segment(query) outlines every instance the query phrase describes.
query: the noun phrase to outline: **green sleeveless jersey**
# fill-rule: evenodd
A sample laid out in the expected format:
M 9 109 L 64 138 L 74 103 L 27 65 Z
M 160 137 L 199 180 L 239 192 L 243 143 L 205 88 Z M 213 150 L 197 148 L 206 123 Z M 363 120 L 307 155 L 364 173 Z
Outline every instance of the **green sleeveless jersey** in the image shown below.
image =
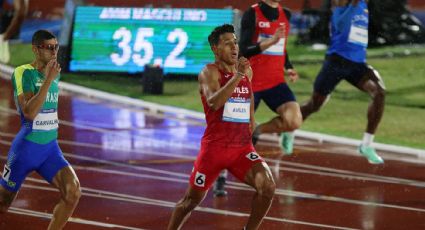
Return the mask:
M 22 94 L 29 93 L 37 94 L 46 77 L 30 64 L 22 65 L 16 68 L 12 76 L 12 82 L 14 90 L 14 95 L 16 106 L 21 118 L 21 129 L 17 137 L 24 138 L 29 141 L 40 144 L 46 144 L 53 140 L 57 139 L 58 133 L 57 131 L 59 122 L 57 113 L 59 93 L 58 83 L 60 76 L 57 77 L 52 83 L 48 91 L 45 101 L 37 115 L 32 121 L 25 118 L 18 102 L 18 96 Z

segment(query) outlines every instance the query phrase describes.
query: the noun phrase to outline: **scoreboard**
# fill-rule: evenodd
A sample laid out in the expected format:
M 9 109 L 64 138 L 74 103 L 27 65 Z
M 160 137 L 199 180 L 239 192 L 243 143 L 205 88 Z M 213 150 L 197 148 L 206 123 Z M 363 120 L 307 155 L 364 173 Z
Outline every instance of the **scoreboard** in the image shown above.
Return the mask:
M 145 65 L 152 65 L 161 66 L 165 73 L 182 74 L 197 74 L 205 64 L 214 61 L 214 56 L 210 49 L 207 37 L 215 27 L 226 23 L 233 24 L 233 9 L 199 9 L 177 8 L 127 8 L 107 7 L 77 6 L 75 13 L 72 35 L 71 53 L 69 66 L 71 71 L 100 72 L 123 72 L 130 73 L 143 72 Z

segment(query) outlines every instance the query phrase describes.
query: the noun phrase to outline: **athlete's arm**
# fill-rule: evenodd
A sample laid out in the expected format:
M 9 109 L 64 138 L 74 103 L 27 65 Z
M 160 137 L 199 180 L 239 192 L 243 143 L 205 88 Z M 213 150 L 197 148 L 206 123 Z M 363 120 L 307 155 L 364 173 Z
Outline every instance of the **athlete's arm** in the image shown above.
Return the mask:
M 235 88 L 238 84 L 242 78 L 248 71 L 243 68 L 249 67 L 249 61 L 245 58 L 241 57 L 239 63 L 238 72 L 221 88 L 219 82 L 220 74 L 216 66 L 210 65 L 203 69 L 198 78 L 200 85 L 200 89 L 206 99 L 208 105 L 211 109 L 216 110 L 220 108 L 225 104 L 232 94 Z
M 32 92 L 25 92 L 22 94 L 18 95 L 18 102 L 21 109 L 26 119 L 32 120 L 36 117 L 44 103 L 49 89 L 53 81 L 58 75 L 61 69 L 59 64 L 56 60 L 52 60 L 47 64 L 45 74 L 46 77 L 37 94 L 35 94 Z
M 9 25 L 4 33 L 4 40 L 8 40 L 10 39 L 18 32 L 21 25 L 24 20 L 26 15 L 28 11 L 28 0 L 14 0 L 13 3 L 14 11 L 15 9 L 14 15 Z
M 241 22 L 241 32 L 239 45 L 240 49 L 241 55 L 247 58 L 259 54 L 266 49 L 278 42 L 280 38 L 284 37 L 285 33 L 285 27 L 279 27 L 273 36 L 262 41 L 258 43 L 252 41 L 255 31 L 255 11 L 253 8 L 249 8 L 243 15 Z

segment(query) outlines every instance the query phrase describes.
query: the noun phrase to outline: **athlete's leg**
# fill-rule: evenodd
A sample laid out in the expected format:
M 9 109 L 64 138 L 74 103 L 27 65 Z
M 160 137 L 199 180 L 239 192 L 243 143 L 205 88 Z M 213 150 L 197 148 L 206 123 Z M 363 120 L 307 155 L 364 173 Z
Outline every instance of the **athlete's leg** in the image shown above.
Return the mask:
M 358 149 L 359 153 L 366 157 L 370 163 L 375 164 L 381 164 L 385 161 L 377 154 L 375 149 L 371 145 L 373 141 L 375 133 L 383 114 L 385 101 L 385 88 L 384 84 L 377 71 L 372 68 L 373 67 L 368 66 L 367 69 L 362 76 L 361 80 L 354 85 L 361 90 L 369 94 L 371 98 L 371 101 L 368 108 L 367 116 L 368 120 L 366 130 L 363 137 L 362 141 Z
M 276 186 L 269 168 L 265 162 L 259 162 L 254 164 L 252 168 L 248 171 L 245 177 L 245 182 L 256 190 L 256 192 L 253 197 L 251 207 L 251 211 L 250 216 L 247 223 L 246 228 L 248 230 L 258 229 L 259 225 L 261 224 L 262 220 L 267 213 L 270 207 L 274 194 Z
M 313 92 L 309 100 L 301 106 L 302 119 L 305 120 L 312 114 L 319 111 L 322 106 L 328 101 L 332 92 L 339 83 L 347 70 L 346 69 L 346 65 L 342 65 L 339 61 L 334 58 L 339 59 L 338 57 L 331 55 L 326 58 L 320 71 L 316 77 L 313 87 Z
M 49 229 L 62 229 L 66 223 L 68 219 L 72 214 L 78 202 L 81 195 L 80 184 L 78 179 L 74 171 L 70 165 L 61 169 L 54 177 L 52 183 L 55 187 L 59 189 L 61 196 L 59 203 L 58 202 L 53 211 L 53 216 L 48 228 Z
M 205 197 L 207 193 L 208 190 L 202 190 L 191 188 L 193 187 L 189 185 L 189 186 L 183 198 L 177 203 L 173 212 L 167 229 L 170 230 L 175 230 L 180 229 L 182 225 L 183 225 L 190 215 L 192 210 L 196 208 L 202 201 Z
M 42 153 L 38 147 L 40 145 L 33 145 L 32 143 L 19 139 L 15 139 L 12 143 L 11 149 L 9 150 L 7 162 L 5 163 L 3 172 L 0 181 L 0 213 L 5 213 L 9 208 L 11 204 L 16 197 L 18 192 L 28 173 L 32 171 L 38 162 L 39 156 L 38 154 Z M 19 133 L 16 135 L 19 136 Z
M 228 148 L 221 147 L 207 144 L 201 144 L 201 148 L 196 160 L 195 160 L 193 169 L 189 181 L 189 186 L 183 198 L 179 201 L 177 203 L 171 217 L 168 227 L 169 230 L 180 229 L 190 215 L 191 211 L 203 200 L 207 192 L 218 176 L 220 172 L 226 168 L 227 158 L 232 155 L 227 154 Z
M 17 192 L 12 192 L 4 188 L 5 187 L 0 186 L 0 214 L 2 214 L 6 213 L 17 194 Z
M 227 176 L 227 170 L 222 170 L 220 173 L 220 174 L 217 179 L 214 183 L 213 189 L 213 193 L 215 197 L 220 197 L 227 196 L 227 190 L 226 192 L 225 187 Z
M 306 103 L 302 105 L 300 109 L 302 114 L 302 119 L 305 120 L 313 113 L 318 112 L 328 99 L 329 98 L 329 94 L 328 96 L 321 95 L 321 94 L 317 92 L 313 92 L 312 96 L 311 97 Z
M 300 108 L 297 102 L 288 102 L 279 106 L 276 110 L 279 116 L 277 116 L 267 122 L 258 125 L 256 129 L 261 133 L 278 133 L 283 132 L 292 131 L 300 127 L 302 122 L 302 118 Z
M 272 111 L 276 112 L 278 116 L 273 118 L 267 122 L 261 124 L 256 127 L 255 134 L 264 133 L 278 133 L 292 131 L 299 128 L 302 122 L 302 119 L 299 105 L 296 101 L 295 97 L 293 93 L 286 83 L 282 83 L 270 89 L 266 90 L 261 93 L 262 98 L 267 105 Z
M 358 83 L 357 87 L 361 90 L 369 94 L 371 98 L 371 101 L 368 107 L 367 116 L 368 120 L 367 125 L 366 132 L 371 134 L 375 133 L 383 115 L 385 103 L 385 87 L 383 82 L 378 72 L 374 68 L 369 67 L 367 72 L 362 78 L 362 80 Z

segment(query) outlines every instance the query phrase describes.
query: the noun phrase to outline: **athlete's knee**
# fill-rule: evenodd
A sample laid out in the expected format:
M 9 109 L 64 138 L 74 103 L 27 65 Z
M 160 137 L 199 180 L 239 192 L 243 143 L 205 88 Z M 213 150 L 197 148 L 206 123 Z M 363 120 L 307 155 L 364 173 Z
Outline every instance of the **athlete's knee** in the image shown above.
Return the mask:
M 190 195 L 191 194 L 186 194 L 183 199 L 178 202 L 176 206 L 179 206 L 185 210 L 190 211 L 194 209 L 199 205 L 202 200 L 203 199 L 200 199 Z
M 302 114 L 303 113 L 307 111 L 308 111 L 309 114 L 314 113 L 319 111 L 324 103 L 325 100 L 326 102 L 326 97 L 323 99 L 319 99 L 314 96 L 308 101 L 308 102 L 301 107 Z
M 289 130 L 287 131 L 293 131 L 299 128 L 300 128 L 301 124 L 302 124 L 302 120 L 301 116 L 298 116 L 296 117 L 287 123 L 288 127 Z
M 64 197 L 65 203 L 72 205 L 77 204 L 82 194 L 80 185 L 78 181 L 76 180 L 74 180 L 66 185 L 66 187 Z
M 276 185 L 273 179 L 268 177 L 265 177 L 257 188 L 256 188 L 258 195 L 264 198 L 268 199 L 272 199 L 275 193 Z

